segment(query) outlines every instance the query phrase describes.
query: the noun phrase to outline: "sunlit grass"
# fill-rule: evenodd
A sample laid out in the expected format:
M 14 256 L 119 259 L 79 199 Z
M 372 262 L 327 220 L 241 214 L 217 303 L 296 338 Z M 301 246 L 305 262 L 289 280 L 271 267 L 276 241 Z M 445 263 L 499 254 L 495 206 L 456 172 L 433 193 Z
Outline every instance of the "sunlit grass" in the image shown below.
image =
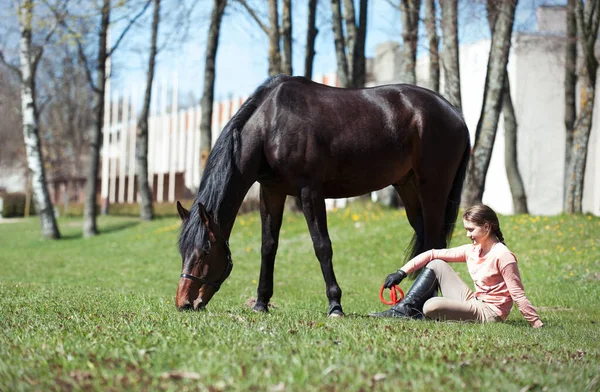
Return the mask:
M 390 390 L 543 390 L 598 390 L 600 386 L 600 218 L 588 216 L 524 216 L 500 217 L 507 245 L 517 254 L 526 292 L 547 326 L 541 330 L 532 330 L 515 307 L 506 323 L 489 325 L 383 320 L 364 317 L 368 312 L 386 309 L 378 300 L 378 290 L 385 276 L 400 266 L 412 234 L 403 210 L 387 210 L 374 206 L 354 205 L 330 212 L 328 218 L 334 250 L 334 267 L 343 292 L 344 319 L 328 319 L 324 283 L 302 215 L 288 213 L 284 219 L 275 274 L 274 307 L 268 315 L 254 313 L 243 304 L 255 294 L 260 263 L 260 216 L 255 213 L 239 216 L 230 241 L 235 266 L 231 276 L 204 312 L 176 312 L 173 301 L 181 265 L 176 245 L 179 223 L 175 218 L 143 223 L 133 218 L 100 217 L 101 236 L 83 240 L 79 220 L 58 220 L 65 239 L 58 241 L 41 240 L 38 222 L 34 217 L 21 223 L 0 224 L 0 390 L 107 389 L 146 390 Z M 452 245 L 467 243 L 462 226 L 458 223 Z M 469 279 L 464 265 L 453 265 L 465 280 Z

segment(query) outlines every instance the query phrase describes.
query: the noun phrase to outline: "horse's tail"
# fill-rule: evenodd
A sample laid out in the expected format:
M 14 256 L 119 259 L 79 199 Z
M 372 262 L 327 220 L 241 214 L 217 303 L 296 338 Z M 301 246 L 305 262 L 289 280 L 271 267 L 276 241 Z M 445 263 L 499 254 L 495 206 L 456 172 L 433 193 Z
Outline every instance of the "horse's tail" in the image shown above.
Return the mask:
M 461 202 L 461 196 L 471 151 L 470 141 L 467 135 L 466 146 L 461 161 L 455 175 L 451 189 L 446 203 L 444 225 L 444 232 L 446 240 L 446 245 L 447 247 L 450 243 L 455 226 Z

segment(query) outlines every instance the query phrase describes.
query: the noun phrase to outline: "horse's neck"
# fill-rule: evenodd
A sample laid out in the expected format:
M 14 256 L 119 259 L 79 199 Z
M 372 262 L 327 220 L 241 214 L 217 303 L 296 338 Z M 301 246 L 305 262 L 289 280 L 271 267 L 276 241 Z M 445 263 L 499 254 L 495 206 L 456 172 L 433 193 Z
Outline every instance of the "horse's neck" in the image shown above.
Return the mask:
M 234 224 L 237 214 L 246 194 L 255 180 L 246 175 L 239 173 L 228 173 L 227 178 L 222 187 L 211 187 L 211 195 L 205 198 L 206 202 L 205 206 L 208 211 L 212 213 L 221 230 L 222 235 L 228 240 Z M 204 199 L 199 201 L 205 203 Z

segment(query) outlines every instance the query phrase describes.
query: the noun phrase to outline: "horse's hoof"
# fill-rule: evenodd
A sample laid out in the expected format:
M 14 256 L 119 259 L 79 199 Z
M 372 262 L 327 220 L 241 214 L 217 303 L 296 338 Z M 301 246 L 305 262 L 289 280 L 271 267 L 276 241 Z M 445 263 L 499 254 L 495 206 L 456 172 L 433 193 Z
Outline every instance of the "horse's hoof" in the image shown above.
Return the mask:
M 339 305 L 334 305 L 330 307 L 328 314 L 329 317 L 336 318 L 343 317 L 345 316 L 342 309 L 341 305 L 337 304 Z
M 253 311 L 261 313 L 268 313 L 268 306 L 266 305 L 261 305 L 257 304 L 252 308 L 253 310 Z

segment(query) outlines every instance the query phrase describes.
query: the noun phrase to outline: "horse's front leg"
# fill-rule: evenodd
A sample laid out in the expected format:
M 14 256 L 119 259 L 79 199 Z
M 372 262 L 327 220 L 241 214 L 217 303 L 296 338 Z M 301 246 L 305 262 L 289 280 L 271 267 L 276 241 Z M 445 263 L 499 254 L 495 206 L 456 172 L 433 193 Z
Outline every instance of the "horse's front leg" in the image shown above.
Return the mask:
M 306 187 L 301 190 L 302 209 L 306 219 L 311 237 L 313 242 L 315 253 L 320 263 L 323 275 L 326 285 L 326 294 L 329 300 L 329 308 L 328 312 L 329 316 L 336 317 L 344 316 L 341 304 L 341 300 L 342 292 L 336 280 L 332 263 L 332 247 L 327 227 L 327 221 L 325 203 L 322 193 L 315 189 Z
M 262 225 L 261 267 L 257 293 L 257 299 L 253 309 L 256 311 L 264 312 L 268 312 L 268 304 L 273 294 L 273 279 L 275 258 L 278 246 L 278 242 L 286 196 L 285 194 L 273 192 L 261 185 L 260 194 L 260 210 Z

